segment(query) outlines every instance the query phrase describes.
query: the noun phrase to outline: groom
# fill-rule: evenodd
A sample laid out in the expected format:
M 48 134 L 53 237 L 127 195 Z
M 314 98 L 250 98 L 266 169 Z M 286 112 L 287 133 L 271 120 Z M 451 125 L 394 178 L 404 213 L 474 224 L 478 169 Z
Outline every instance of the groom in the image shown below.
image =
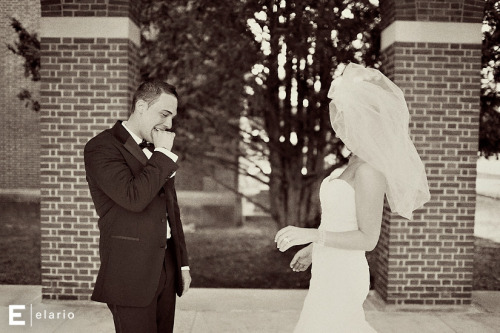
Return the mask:
M 141 83 L 133 97 L 131 115 L 127 121 L 119 121 L 111 128 L 100 133 L 86 144 L 84 152 L 85 169 L 90 191 L 99 219 L 100 240 L 99 247 L 101 263 L 91 300 L 107 303 L 113 315 L 116 332 L 173 332 L 176 294 L 181 296 L 187 292 L 191 283 L 186 246 L 179 211 L 174 183 L 177 156 L 171 152 L 175 135 L 170 131 L 173 119 L 177 113 L 178 97 L 174 87 L 162 81 L 154 80 Z

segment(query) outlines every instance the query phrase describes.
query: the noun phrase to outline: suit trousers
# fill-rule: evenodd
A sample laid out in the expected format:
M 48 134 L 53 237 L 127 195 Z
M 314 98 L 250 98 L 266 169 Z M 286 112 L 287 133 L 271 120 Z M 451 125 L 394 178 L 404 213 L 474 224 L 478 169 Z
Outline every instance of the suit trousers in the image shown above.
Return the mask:
M 119 333 L 166 333 L 173 332 L 176 299 L 175 284 L 176 268 L 174 249 L 172 241 L 168 239 L 163 268 L 161 272 L 158 287 L 152 302 L 148 306 L 144 307 L 121 306 L 113 304 L 107 304 L 112 313 L 116 332 Z

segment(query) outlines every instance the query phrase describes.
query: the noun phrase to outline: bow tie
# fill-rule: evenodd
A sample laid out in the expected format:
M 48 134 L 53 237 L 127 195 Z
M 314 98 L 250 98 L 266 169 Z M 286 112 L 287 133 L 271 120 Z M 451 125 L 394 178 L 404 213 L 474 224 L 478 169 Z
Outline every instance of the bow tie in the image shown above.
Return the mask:
M 152 152 L 154 151 L 154 147 L 155 148 L 153 143 L 147 142 L 144 138 L 143 140 L 139 145 L 140 148 L 142 149 L 146 148 Z

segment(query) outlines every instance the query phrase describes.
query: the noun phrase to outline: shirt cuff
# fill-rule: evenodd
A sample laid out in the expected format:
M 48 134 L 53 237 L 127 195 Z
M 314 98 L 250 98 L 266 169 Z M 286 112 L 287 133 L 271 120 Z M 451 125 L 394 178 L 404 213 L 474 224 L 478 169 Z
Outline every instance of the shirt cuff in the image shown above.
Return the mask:
M 170 158 L 175 162 L 177 162 L 178 158 L 178 156 L 172 152 L 165 148 L 157 147 L 159 148 L 155 148 L 154 151 L 157 151 L 161 152 Z
M 183 271 L 189 271 L 190 270 L 189 266 L 182 266 L 181 269 Z

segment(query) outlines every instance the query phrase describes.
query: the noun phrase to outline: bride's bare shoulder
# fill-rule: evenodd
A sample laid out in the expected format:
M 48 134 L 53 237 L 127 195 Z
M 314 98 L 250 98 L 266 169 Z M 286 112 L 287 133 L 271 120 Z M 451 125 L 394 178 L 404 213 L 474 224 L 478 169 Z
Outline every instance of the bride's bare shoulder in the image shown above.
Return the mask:
M 356 182 L 367 183 L 365 182 L 373 183 L 377 183 L 384 184 L 385 182 L 385 178 L 383 174 L 379 171 L 367 163 L 365 162 L 361 164 L 360 164 L 356 170 L 355 175 L 355 180 Z

